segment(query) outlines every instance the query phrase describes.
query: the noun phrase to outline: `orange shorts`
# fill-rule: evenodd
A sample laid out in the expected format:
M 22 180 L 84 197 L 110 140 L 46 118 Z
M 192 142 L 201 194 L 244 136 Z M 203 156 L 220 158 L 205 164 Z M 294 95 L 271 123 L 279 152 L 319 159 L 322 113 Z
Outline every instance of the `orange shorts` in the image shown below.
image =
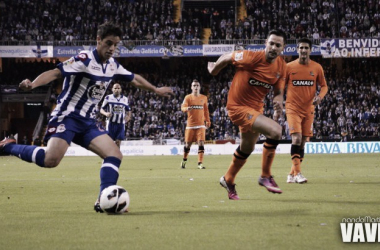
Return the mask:
M 287 109 L 286 112 L 289 129 L 289 133 L 291 134 L 296 133 L 300 133 L 304 136 L 308 137 L 312 137 L 313 135 L 313 130 L 314 112 L 312 111 L 306 114 L 302 114 L 302 113 Z
M 263 107 L 259 110 L 250 107 L 242 106 L 243 107 L 231 108 L 228 111 L 228 115 L 233 123 L 239 127 L 240 132 L 245 132 L 252 131 L 252 126 L 259 115 L 263 114 Z
M 186 129 L 185 132 L 185 142 L 192 142 L 205 141 L 205 128 L 198 128 L 196 129 Z

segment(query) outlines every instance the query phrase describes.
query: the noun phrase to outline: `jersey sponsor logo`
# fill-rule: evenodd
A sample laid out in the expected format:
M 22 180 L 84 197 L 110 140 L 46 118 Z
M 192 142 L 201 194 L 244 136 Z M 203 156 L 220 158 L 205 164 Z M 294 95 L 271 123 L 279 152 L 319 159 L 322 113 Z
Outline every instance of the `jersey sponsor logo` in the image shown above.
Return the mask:
M 91 69 L 94 70 L 100 71 L 102 69 L 100 67 L 96 66 L 91 66 Z
M 92 100 L 93 101 L 100 101 L 104 94 L 106 90 L 106 89 L 103 82 L 99 83 L 101 84 L 96 83 L 98 84 L 91 86 L 88 90 L 88 98 Z
M 314 81 L 312 80 L 293 80 L 292 82 L 293 86 L 312 86 L 314 85 Z
M 191 105 L 190 107 L 193 109 L 203 109 L 203 106 L 201 105 Z
M 243 59 L 243 52 L 239 52 L 235 53 L 235 61 L 238 61 Z
M 123 111 L 124 110 L 122 105 L 114 105 L 113 108 L 113 112 L 116 113 L 122 113 Z
M 270 89 L 271 87 L 271 85 L 267 83 L 262 82 L 252 78 L 249 80 L 249 84 L 252 86 L 259 86 L 263 87 L 267 89 Z

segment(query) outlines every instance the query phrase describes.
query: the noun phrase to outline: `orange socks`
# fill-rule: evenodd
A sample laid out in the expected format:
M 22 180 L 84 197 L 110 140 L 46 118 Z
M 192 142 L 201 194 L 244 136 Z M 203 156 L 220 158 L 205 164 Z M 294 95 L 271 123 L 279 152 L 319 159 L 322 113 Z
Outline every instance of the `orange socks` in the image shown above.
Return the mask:
M 274 159 L 275 153 L 277 146 L 279 143 L 279 141 L 277 140 L 267 138 L 267 139 L 264 143 L 263 147 L 262 162 L 262 177 L 267 177 L 267 178 L 271 176 L 271 167 Z
M 225 177 L 226 182 L 230 184 L 234 184 L 235 180 L 237 174 L 244 165 L 246 162 L 250 154 L 242 153 L 244 152 L 240 151 L 240 146 L 235 150 L 232 161 L 224 177 Z

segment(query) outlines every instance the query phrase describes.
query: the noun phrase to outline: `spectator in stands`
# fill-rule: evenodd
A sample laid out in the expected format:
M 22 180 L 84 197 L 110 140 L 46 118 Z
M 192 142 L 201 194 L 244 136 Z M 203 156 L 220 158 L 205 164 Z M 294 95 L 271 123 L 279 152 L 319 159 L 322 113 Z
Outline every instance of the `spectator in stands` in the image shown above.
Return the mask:
M 23 140 L 22 138 L 21 144 L 26 145 L 30 145 L 29 141 L 26 135 L 24 135 Z
M 42 144 L 41 140 L 39 136 L 38 136 L 34 139 L 33 144 L 35 146 L 42 146 Z

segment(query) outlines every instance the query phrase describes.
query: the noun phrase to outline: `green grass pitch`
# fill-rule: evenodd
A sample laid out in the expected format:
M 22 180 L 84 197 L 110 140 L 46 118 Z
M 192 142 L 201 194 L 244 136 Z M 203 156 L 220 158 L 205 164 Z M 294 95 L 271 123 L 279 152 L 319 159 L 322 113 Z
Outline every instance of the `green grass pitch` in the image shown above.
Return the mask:
M 127 189 L 131 198 L 130 212 L 124 215 L 114 215 L 98 214 L 93 211 L 93 204 L 98 194 L 100 157 L 65 157 L 59 166 L 53 169 L 43 169 L 14 157 L 0 157 L 0 250 L 29 249 L 187 249 L 373 249 L 378 248 L 379 243 L 342 243 L 339 223 L 345 218 L 354 218 L 366 216 L 380 217 L 380 154 L 352 154 L 322 155 L 307 155 L 303 164 L 303 173 L 310 181 L 306 184 L 287 184 L 286 180 L 291 164 L 289 155 L 277 155 L 272 168 L 272 173 L 284 194 L 279 195 L 270 193 L 256 183 L 261 169 L 261 155 L 252 155 L 236 179 L 237 188 L 241 201 L 228 201 L 227 193 L 219 184 L 219 179 L 225 172 L 231 160 L 231 156 L 205 156 L 205 170 L 198 170 L 195 156 L 190 157 L 186 169 L 179 169 L 182 156 L 124 157 L 120 172 L 119 184 Z

